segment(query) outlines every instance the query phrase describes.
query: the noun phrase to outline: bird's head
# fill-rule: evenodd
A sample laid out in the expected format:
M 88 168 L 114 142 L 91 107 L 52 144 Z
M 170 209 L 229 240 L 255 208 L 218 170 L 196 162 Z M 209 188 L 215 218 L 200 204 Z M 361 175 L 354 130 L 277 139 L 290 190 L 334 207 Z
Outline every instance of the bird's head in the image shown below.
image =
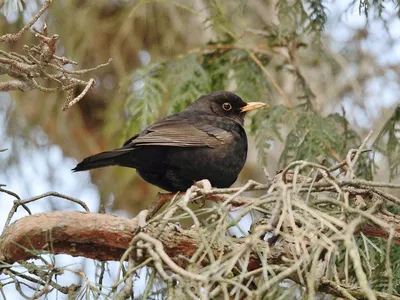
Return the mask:
M 240 97 L 235 94 L 231 92 L 225 91 L 216 91 L 211 93 L 204 95 L 199 98 L 189 106 L 190 110 L 200 111 L 215 114 L 221 117 L 227 117 L 236 121 L 243 125 L 244 121 L 244 116 L 246 112 L 254 110 L 267 106 L 267 104 L 260 102 L 251 102 L 247 103 L 243 101 Z

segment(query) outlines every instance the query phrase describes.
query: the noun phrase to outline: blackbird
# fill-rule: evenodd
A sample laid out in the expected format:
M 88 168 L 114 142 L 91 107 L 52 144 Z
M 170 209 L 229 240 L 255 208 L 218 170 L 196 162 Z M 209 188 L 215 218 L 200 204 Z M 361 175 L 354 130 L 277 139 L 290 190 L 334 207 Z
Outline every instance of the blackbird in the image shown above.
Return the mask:
M 266 104 L 259 102 L 246 103 L 239 96 L 227 91 L 215 91 L 199 98 L 182 111 L 160 120 L 126 141 L 121 148 L 99 153 L 86 158 L 75 167 L 72 171 L 81 171 L 114 165 L 135 168 L 140 176 L 148 182 L 170 192 L 185 191 L 195 182 L 204 179 L 208 179 L 213 187 L 223 188 L 231 186 L 236 180 L 239 173 L 243 167 L 247 156 L 247 137 L 243 126 L 245 113 L 266 106 Z

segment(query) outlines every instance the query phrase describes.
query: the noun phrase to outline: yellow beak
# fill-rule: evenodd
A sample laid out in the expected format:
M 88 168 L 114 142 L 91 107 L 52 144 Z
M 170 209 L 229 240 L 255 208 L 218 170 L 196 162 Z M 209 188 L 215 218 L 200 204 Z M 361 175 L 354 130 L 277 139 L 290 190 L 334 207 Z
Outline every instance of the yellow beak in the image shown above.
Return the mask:
M 245 112 L 255 110 L 268 106 L 267 104 L 260 102 L 249 102 L 248 104 L 240 109 L 241 112 Z

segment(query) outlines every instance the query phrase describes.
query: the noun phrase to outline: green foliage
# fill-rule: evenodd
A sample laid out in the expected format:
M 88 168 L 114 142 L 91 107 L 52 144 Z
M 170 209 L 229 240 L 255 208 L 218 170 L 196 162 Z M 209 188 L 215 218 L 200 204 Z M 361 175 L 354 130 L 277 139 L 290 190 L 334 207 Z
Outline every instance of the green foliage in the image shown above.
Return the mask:
M 162 102 L 163 94 L 166 90 L 166 86 L 160 78 L 160 72 L 159 74 L 160 65 L 154 66 L 139 70 L 135 72 L 122 84 L 121 89 L 127 96 L 125 106 L 126 111 L 130 116 L 129 121 L 126 127 L 124 135 L 125 138 L 133 132 L 138 132 L 146 126 L 154 122 L 158 114 L 159 108 Z
M 356 244 L 359 252 L 363 270 L 368 275 L 370 282 L 372 288 L 382 292 L 387 292 L 389 283 L 386 268 L 386 264 L 387 254 L 386 250 L 387 246 L 387 241 L 379 238 L 372 237 L 368 237 L 362 234 L 355 238 Z M 354 267 L 343 245 L 338 250 L 339 255 L 336 258 L 335 263 L 339 276 L 344 277 L 346 266 L 346 259 L 349 261 L 348 266 L 348 276 L 350 284 L 354 284 L 357 282 Z M 400 246 L 394 243 L 390 247 L 390 258 L 393 277 L 393 293 L 399 294 L 400 290 Z
M 378 19 L 384 19 L 384 14 L 383 14 L 388 5 L 393 5 L 396 10 L 397 15 L 400 16 L 400 5 L 399 7 L 400 2 L 397 0 L 388 1 L 382 0 L 374 0 L 370 1 L 366 0 L 368 1 L 359 1 L 359 15 L 364 14 L 367 19 L 368 19 L 369 15 L 369 13 L 372 9 L 374 17 Z
M 308 24 L 309 22 L 308 27 L 307 29 L 311 32 L 322 33 L 324 30 L 324 26 L 327 20 L 326 9 L 327 8 L 323 5 L 323 1 L 307 0 L 303 2 L 305 2 L 306 6 L 309 6 L 308 10 L 308 19 L 309 17 Z
M 387 157 L 390 171 L 390 179 L 393 179 L 393 177 L 399 175 L 400 159 L 400 143 L 399 138 L 400 130 L 399 126 L 400 118 L 400 105 L 395 110 L 393 114 L 385 124 L 382 129 L 375 141 L 373 146 L 375 150 L 381 153 L 386 157 Z
M 236 51 L 235 60 L 232 66 L 234 73 L 234 78 L 236 85 L 236 92 L 249 102 L 252 101 L 263 101 L 267 102 L 266 96 L 270 94 L 270 89 L 269 84 L 261 70 L 248 56 L 248 52 L 242 51 Z M 264 56 L 262 57 L 268 65 L 269 58 Z
M 251 131 L 256 137 L 256 143 L 259 151 L 259 155 L 262 163 L 266 164 L 266 150 L 270 148 L 272 142 L 277 141 L 284 142 L 284 149 L 281 154 L 279 163 L 282 168 L 294 160 L 305 160 L 319 162 L 327 159 L 327 163 L 331 165 L 337 164 L 339 160 L 343 160 L 350 149 L 359 147 L 361 141 L 358 135 L 354 131 L 350 129 L 346 119 L 338 114 L 332 114 L 325 117 L 315 113 L 306 105 L 300 105 L 292 109 L 281 106 L 277 106 L 272 108 L 266 112 L 259 112 L 252 120 Z M 372 179 L 372 162 L 368 156 L 361 156 L 358 162 L 356 172 L 358 176 L 368 179 Z M 281 132 L 289 130 L 285 138 Z
M 279 0 L 277 3 L 278 16 L 281 26 L 282 31 L 287 34 L 290 33 L 293 35 L 311 34 L 318 38 L 320 38 L 327 20 L 326 9 L 322 1 L 316 0 L 309 0 L 305 1 L 297 0 L 293 2 L 285 0 Z
M 208 23 L 213 27 L 216 32 L 221 32 L 225 35 L 227 35 L 230 39 L 234 40 L 238 37 L 237 36 L 233 27 L 233 22 L 228 18 L 226 13 L 224 13 L 223 9 L 220 4 L 218 0 L 211 0 L 210 3 L 212 14 L 206 21 Z
M 387 241 L 379 238 L 370 238 L 363 236 L 358 239 L 359 249 L 365 259 L 363 268 L 371 275 L 371 284 L 374 289 L 384 292 L 388 290 L 389 283 L 386 270 L 387 246 Z M 400 245 L 393 243 L 390 247 L 390 258 L 393 277 L 393 292 L 397 294 L 400 292 Z
M 168 75 L 166 79 L 168 85 L 172 87 L 171 97 L 172 101 L 169 103 L 168 112 L 169 113 L 177 112 L 183 110 L 188 105 L 200 96 L 204 94 L 212 91 L 210 78 L 202 66 L 198 61 L 198 57 L 194 54 L 186 57 L 180 60 L 170 62 L 166 67 L 166 71 Z
M 231 61 L 235 55 L 231 55 L 233 51 L 229 51 L 224 53 L 222 52 L 215 52 L 208 54 L 203 54 L 203 62 L 202 64 L 203 68 L 207 70 L 207 73 L 210 78 L 212 90 L 221 90 L 225 89 L 229 81 L 229 74 L 232 68 Z
M 263 165 L 267 165 L 267 151 L 271 146 L 272 141 L 277 141 L 284 142 L 284 137 L 282 136 L 281 129 L 286 126 L 291 124 L 287 121 L 294 121 L 293 115 L 293 111 L 283 106 L 276 106 L 266 111 L 258 112 L 251 120 L 251 132 L 255 137 L 256 144 L 260 161 Z

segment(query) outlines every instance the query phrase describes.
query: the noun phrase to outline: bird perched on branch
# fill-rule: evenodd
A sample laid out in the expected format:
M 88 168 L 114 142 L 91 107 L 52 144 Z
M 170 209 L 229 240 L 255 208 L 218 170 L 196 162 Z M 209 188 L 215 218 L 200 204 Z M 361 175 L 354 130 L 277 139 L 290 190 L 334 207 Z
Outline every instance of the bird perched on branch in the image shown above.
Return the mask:
M 122 147 L 109 151 L 102 152 L 86 158 L 75 167 L 72 171 L 82 171 L 114 165 L 135 168 L 140 176 L 148 182 L 170 192 L 183 191 L 190 187 L 194 182 L 204 179 L 208 179 L 213 187 L 223 188 L 231 186 L 236 180 L 245 163 L 247 155 L 247 137 L 243 127 L 245 112 L 265 107 L 266 104 L 259 102 L 246 103 L 238 96 L 233 93 L 225 91 L 217 91 L 202 96 L 195 101 L 182 111 L 160 120 L 145 129 L 140 133 L 127 140 Z

